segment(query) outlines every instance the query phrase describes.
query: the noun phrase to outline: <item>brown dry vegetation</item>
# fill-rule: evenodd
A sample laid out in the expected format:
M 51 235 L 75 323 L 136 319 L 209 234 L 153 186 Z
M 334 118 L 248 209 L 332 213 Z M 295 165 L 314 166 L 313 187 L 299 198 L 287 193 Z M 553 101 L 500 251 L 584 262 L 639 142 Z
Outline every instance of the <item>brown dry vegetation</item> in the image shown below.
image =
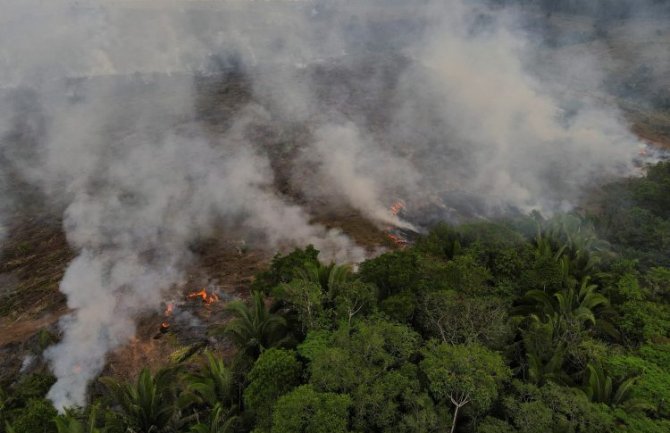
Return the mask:
M 9 236 L 5 243 L 0 264 L 0 271 L 8 282 L 4 285 L 2 309 L 0 312 L 11 317 L 19 317 L 38 314 L 46 308 L 64 299 L 54 299 L 53 294 L 57 292 L 58 284 L 63 275 L 66 265 L 73 256 L 68 246 L 59 221 L 49 220 L 29 217 L 9 230 Z
M 3 331 L 0 335 L 0 347 L 10 342 L 26 340 L 41 328 L 51 326 L 67 309 L 64 296 L 57 290 L 68 263 L 74 255 L 68 246 L 58 220 L 46 218 L 26 217 L 21 222 L 11 225 L 0 261 L 0 274 L 2 278 L 2 287 L 0 295 L 0 327 Z

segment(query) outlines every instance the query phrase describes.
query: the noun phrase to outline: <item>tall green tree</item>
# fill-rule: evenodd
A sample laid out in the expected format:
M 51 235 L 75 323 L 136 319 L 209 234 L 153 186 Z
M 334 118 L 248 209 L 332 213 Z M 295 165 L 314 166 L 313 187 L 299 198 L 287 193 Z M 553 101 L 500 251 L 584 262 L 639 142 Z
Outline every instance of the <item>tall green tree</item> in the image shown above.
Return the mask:
M 454 407 L 454 413 L 452 418 L 451 433 L 455 431 L 458 419 L 459 411 L 468 404 L 475 414 L 484 414 L 497 398 L 502 385 L 511 378 L 511 372 L 500 355 L 482 346 L 474 344 L 468 345 L 454 345 L 432 342 L 423 350 L 424 358 L 419 365 L 428 379 L 428 386 L 431 393 L 438 402 L 450 402 Z
M 354 323 L 350 328 L 345 322 L 334 332 L 320 332 L 310 333 L 305 341 L 299 348 L 302 355 L 310 359 L 309 370 L 310 376 L 309 380 L 319 391 L 344 392 L 351 392 L 356 388 L 368 383 L 385 372 L 398 368 L 408 362 L 417 352 L 420 346 L 420 336 L 408 326 L 392 322 L 382 318 L 369 318 Z
M 273 413 L 273 419 L 271 433 L 347 433 L 349 420 L 348 411 L 351 404 L 351 398 L 347 395 L 326 392 L 324 393 L 315 391 L 310 385 L 303 385 L 283 396 L 278 400 Z
M 508 303 L 502 299 L 493 296 L 473 297 L 451 290 L 441 290 L 424 294 L 421 298 L 416 322 L 428 336 L 439 338 L 443 343 L 456 344 L 482 343 L 488 347 L 503 348 L 511 335 L 511 328 L 508 324 Z M 485 316 L 486 320 L 482 320 Z
M 300 383 L 302 371 L 302 364 L 297 360 L 295 351 L 273 348 L 262 353 L 256 361 L 247 378 L 249 382 L 244 392 L 245 407 L 255 416 L 257 431 L 269 431 L 272 423 L 272 412 L 278 398 L 288 392 Z
M 356 318 L 364 315 L 373 311 L 377 300 L 376 292 L 373 286 L 357 279 L 346 282 L 337 285 L 334 289 L 329 292 L 329 297 L 333 305 L 338 320 L 345 320 L 350 327 L 355 316 Z
M 319 251 L 315 249 L 311 244 L 302 250 L 298 248 L 286 255 L 277 254 L 272 260 L 268 269 L 257 274 L 252 285 L 252 291 L 268 294 L 278 285 L 292 281 L 296 276 L 297 270 L 303 268 L 309 264 L 317 265 L 319 263 L 318 259 Z
M 296 314 L 301 326 L 301 331 L 305 333 L 310 330 L 317 329 L 325 324 L 324 309 L 324 302 L 326 295 L 321 286 L 317 283 L 311 281 L 299 279 L 295 279 L 290 282 L 281 284 L 274 289 L 273 293 L 277 299 L 283 302 L 286 307 Z

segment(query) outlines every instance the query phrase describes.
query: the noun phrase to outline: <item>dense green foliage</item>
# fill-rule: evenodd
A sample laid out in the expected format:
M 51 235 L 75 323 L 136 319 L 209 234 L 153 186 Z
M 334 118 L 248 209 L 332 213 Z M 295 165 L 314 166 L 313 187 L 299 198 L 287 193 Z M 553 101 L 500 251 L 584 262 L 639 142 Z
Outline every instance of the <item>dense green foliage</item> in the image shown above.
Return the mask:
M 93 433 L 230 432 L 279 433 L 428 433 L 432 432 L 489 433 L 548 433 L 670 432 L 670 268 L 670 164 L 659 164 L 645 177 L 607 186 L 602 206 L 591 215 L 563 215 L 547 220 L 538 215 L 497 222 L 476 222 L 459 226 L 438 225 L 413 246 L 363 262 L 358 269 L 320 263 L 313 247 L 276 258 L 255 280 L 249 300 L 228 306 L 231 317 L 220 333 L 237 347 L 235 358 L 225 360 L 206 352 L 198 365 L 190 361 L 152 374 L 145 369 L 136 380 L 125 383 L 105 378 L 94 395 L 95 405 L 57 416 L 44 396 L 52 379 L 43 375 L 25 376 L 0 393 L 0 416 L 5 432 Z
M 601 209 L 595 217 L 600 235 L 625 249 L 626 255 L 638 259 L 645 269 L 656 266 L 670 267 L 670 162 L 662 162 L 649 168 L 647 176 L 640 178 L 628 179 L 607 186 L 602 197 L 598 199 Z

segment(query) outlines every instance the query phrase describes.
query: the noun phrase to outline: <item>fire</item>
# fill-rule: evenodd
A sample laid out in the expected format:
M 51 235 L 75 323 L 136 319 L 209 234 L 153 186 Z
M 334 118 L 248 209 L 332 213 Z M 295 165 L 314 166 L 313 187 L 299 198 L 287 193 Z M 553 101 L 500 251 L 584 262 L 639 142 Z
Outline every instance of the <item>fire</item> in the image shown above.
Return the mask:
M 391 204 L 390 211 L 394 216 L 398 216 L 401 211 L 405 209 L 405 205 L 403 201 L 399 200 Z
M 169 329 L 170 325 L 169 319 L 172 315 L 174 310 L 174 303 L 166 303 L 166 307 L 164 313 L 164 319 L 160 326 L 159 330 L 161 334 L 162 334 L 166 333 Z
M 408 245 L 408 241 L 399 236 L 392 233 L 387 232 L 386 234 L 388 238 L 400 247 L 404 247 Z
M 395 232 L 395 228 L 391 226 L 386 228 L 386 236 L 398 246 L 402 248 L 408 245 L 407 240 L 403 237 Z M 405 202 L 401 200 L 397 200 L 390 206 L 389 210 L 393 216 L 398 216 L 406 207 Z
M 209 293 L 205 289 L 195 292 L 189 293 L 186 298 L 190 300 L 200 299 L 206 304 L 208 305 L 218 301 L 219 297 L 213 293 Z

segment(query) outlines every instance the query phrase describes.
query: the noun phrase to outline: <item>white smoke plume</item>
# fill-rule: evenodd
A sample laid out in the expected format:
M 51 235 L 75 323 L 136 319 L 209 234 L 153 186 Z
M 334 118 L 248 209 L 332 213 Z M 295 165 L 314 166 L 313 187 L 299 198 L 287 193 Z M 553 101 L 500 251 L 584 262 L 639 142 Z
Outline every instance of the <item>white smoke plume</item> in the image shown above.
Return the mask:
M 350 206 L 377 224 L 410 227 L 387 210 L 393 199 L 404 198 L 418 205 L 429 201 L 452 206 L 453 193 L 464 193 L 483 204 L 475 213 L 487 216 L 501 209 L 556 211 L 576 205 L 585 186 L 602 179 L 630 173 L 638 142 L 615 107 L 603 95 L 607 73 L 588 47 L 577 54 L 536 42 L 517 10 L 461 0 L 408 2 L 394 0 L 286 2 L 282 1 L 90 0 L 0 0 L 0 131 L 3 167 L 42 191 L 55 213 L 60 211 L 68 240 L 77 253 L 60 286 L 73 312 L 60 323 L 64 339 L 45 353 L 58 380 L 48 395 L 58 409 L 86 403 L 86 386 L 102 371 L 107 353 L 127 343 L 135 333 L 134 319 L 143 312 L 158 309 L 166 291 L 181 281 L 184 266 L 193 260 L 188 247 L 196 239 L 224 228 L 272 249 L 313 243 L 327 261 L 358 262 L 367 254 L 341 232 L 312 223 L 312 207 Z M 232 113 L 224 113 L 215 127 L 199 118 L 197 76 L 227 81 L 228 74 L 243 76 L 252 94 Z M 306 204 L 276 192 L 281 175 L 306 199 Z M 577 59 L 583 70 L 578 74 L 564 73 Z M 267 142 L 258 131 L 264 128 L 280 138 Z
M 263 110 L 251 109 L 241 112 L 228 133 L 214 138 L 193 122 L 194 100 L 191 75 L 207 62 L 207 46 L 192 33 L 186 16 L 171 9 L 145 10 L 140 2 L 101 9 L 96 4 L 71 6 L 70 2 L 5 4 L 14 12 L 8 18 L 10 25 L 28 25 L 43 26 L 37 39 L 23 34 L 7 52 L 2 78 L 3 87 L 25 87 L 37 94 L 45 129 L 28 157 L 11 161 L 32 184 L 40 186 L 56 208 L 64 209 L 63 224 L 69 242 L 78 254 L 68 268 L 60 286 L 73 312 L 60 322 L 64 339 L 45 353 L 58 380 L 48 395 L 57 408 L 85 404 L 86 386 L 103 369 L 106 353 L 128 342 L 135 332 L 134 318 L 141 312 L 158 308 L 164 292 L 180 281 L 182 267 L 190 260 L 188 244 L 214 228 L 219 221 L 261 240 L 271 250 L 284 245 L 316 245 L 325 260 L 359 262 L 366 253 L 340 232 L 311 223 L 306 211 L 285 201 L 273 192 L 273 174 L 266 157 L 243 137 L 248 123 Z M 146 74 L 161 74 L 147 80 Z
M 58 407 L 84 403 L 86 384 L 102 369 L 107 352 L 127 342 L 134 334 L 134 317 L 146 309 L 159 306 L 164 291 L 179 281 L 182 265 L 188 258 L 188 243 L 198 234 L 214 226 L 213 218 L 218 215 L 230 218 L 243 217 L 246 230 L 263 232 L 271 248 L 285 242 L 301 244 L 312 243 L 326 253 L 326 258 L 342 261 L 360 260 L 365 254 L 341 234 L 310 224 L 301 208 L 288 205 L 262 189 L 270 188 L 264 162 L 241 148 L 228 155 L 200 139 L 189 137 L 169 136 L 158 142 L 141 137 L 131 138 L 124 157 L 114 160 L 107 176 L 96 175 L 95 180 L 104 184 L 89 185 L 90 191 L 79 191 L 65 212 L 65 225 L 70 243 L 80 249 L 80 254 L 71 264 L 61 284 L 61 291 L 68 296 L 68 306 L 75 312 L 61 323 L 65 339 L 47 351 L 47 355 L 59 380 L 48 395 Z
M 413 140 L 427 129 L 432 140 L 423 142 L 424 154 L 414 162 L 430 175 L 429 184 L 479 194 L 492 206 L 513 206 L 526 211 L 537 209 L 547 212 L 572 207 L 584 187 L 599 179 L 632 173 L 632 157 L 637 141 L 615 108 L 598 103 L 589 95 L 567 94 L 559 81 L 546 83 L 537 79 L 523 60 L 535 54 L 528 36 L 518 30 L 516 16 L 475 8 L 466 2 L 452 1 L 433 10 L 434 20 L 430 31 L 413 52 L 416 61 L 403 78 L 400 91 L 402 108 L 394 119 L 398 134 L 404 141 Z M 591 76 L 598 75 L 591 69 Z
M 400 192 L 415 189 L 418 174 L 408 160 L 385 150 L 369 138 L 364 138 L 360 130 L 351 122 L 342 125 L 328 124 L 317 129 L 314 134 L 314 140 L 309 148 L 305 149 L 303 157 L 299 161 L 309 167 L 315 168 L 316 174 L 314 181 L 306 184 L 301 182 L 302 189 L 325 190 L 331 201 L 336 202 L 338 198 L 358 210 L 372 221 L 410 229 L 415 228 L 391 213 L 388 208 L 388 191 Z

